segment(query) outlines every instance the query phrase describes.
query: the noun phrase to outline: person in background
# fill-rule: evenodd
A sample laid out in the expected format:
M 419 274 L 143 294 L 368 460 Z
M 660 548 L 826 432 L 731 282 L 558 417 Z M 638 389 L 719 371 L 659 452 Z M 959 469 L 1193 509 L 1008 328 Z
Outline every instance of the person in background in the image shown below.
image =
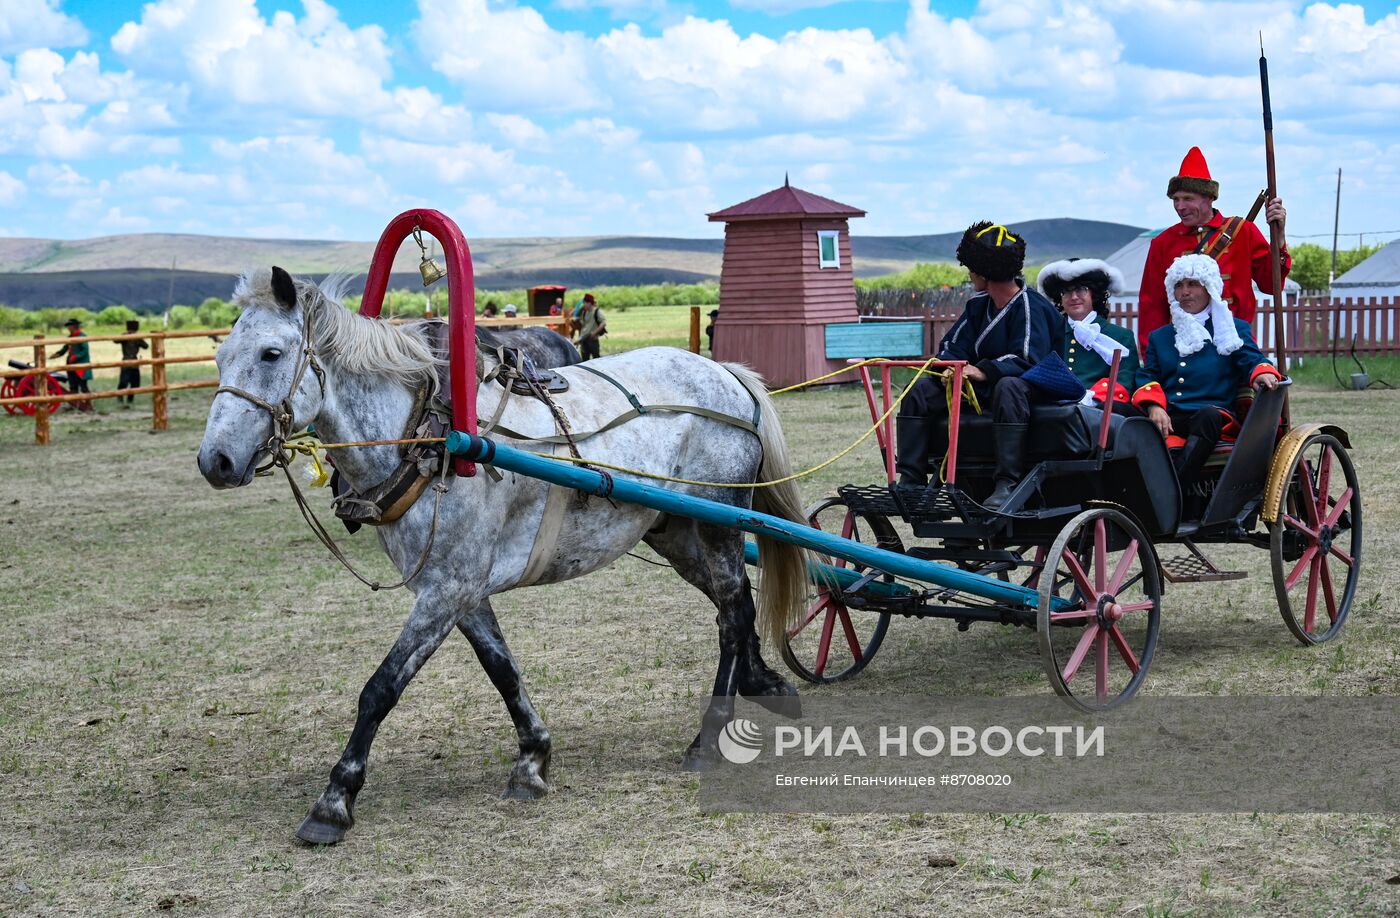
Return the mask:
M 704 330 L 707 340 L 707 346 L 709 351 L 713 354 L 714 346 L 713 340 L 715 323 L 719 314 L 719 309 L 715 308 L 708 312 L 709 321 Z
M 606 320 L 602 310 L 598 306 L 592 293 L 584 295 L 578 320 L 578 344 L 583 360 L 589 360 L 600 356 L 600 338 L 607 333 Z
M 1219 194 L 1219 183 L 1212 179 L 1204 156 L 1197 146 L 1188 151 L 1176 175 L 1169 181 L 1167 192 L 1180 222 L 1151 239 L 1139 289 L 1138 340 L 1145 357 L 1150 333 L 1172 322 L 1163 281 L 1168 269 L 1183 254 L 1207 254 L 1219 262 L 1224 291 L 1222 299 L 1232 314 L 1252 327 L 1257 309 L 1254 285 L 1268 295 L 1273 293 L 1269 242 L 1255 224 L 1238 217 L 1225 218 L 1214 206 Z M 1265 212 L 1268 222 L 1277 224 L 1282 235 L 1287 214 L 1280 198 L 1267 201 Z M 1281 278 L 1286 278 L 1291 267 L 1291 258 L 1285 244 L 1280 253 Z
M 1140 364 L 1136 342 L 1131 332 L 1106 320 L 1109 297 L 1122 291 L 1125 283 L 1120 271 L 1102 260 L 1073 258 L 1054 262 L 1041 268 L 1037 284 L 1048 299 L 1059 307 L 1067 319 L 1065 349 L 1070 368 L 1087 389 L 1085 404 L 1102 405 L 1107 401 L 1108 378 L 1114 354 L 1120 354 L 1120 366 L 1112 402 L 1113 412 L 1133 416 L 1141 414 L 1129 401 Z
M 562 296 L 554 300 L 550 307 L 549 314 L 551 316 L 562 316 L 564 309 L 564 302 Z
M 90 346 L 86 341 L 78 340 L 86 337 L 79 320 L 75 318 L 66 321 L 65 326 L 68 330 L 70 341 L 66 343 L 49 357 L 53 359 L 66 355 L 66 364 L 87 364 L 91 362 Z M 67 374 L 70 393 L 90 393 L 88 380 L 92 378 L 92 370 L 89 368 L 81 370 L 68 370 Z M 76 405 L 78 411 L 93 411 L 92 401 L 84 399 L 70 404 L 68 410 L 73 410 L 71 406 Z
M 495 302 L 488 300 L 483 310 L 482 315 L 483 318 L 496 318 L 499 314 L 498 308 Z
M 516 305 L 512 303 L 507 303 L 503 309 L 503 318 L 513 319 L 517 317 L 518 313 Z M 501 326 L 508 328 L 514 328 L 519 326 Z
M 140 360 L 140 351 L 149 347 L 148 343 L 143 339 L 135 338 L 128 338 L 120 342 L 123 361 Z M 138 366 L 120 367 L 117 390 L 137 388 L 141 385 L 140 370 Z M 126 323 L 126 335 L 135 335 L 139 330 L 139 321 L 129 319 Z M 130 408 L 135 397 L 127 394 L 124 398 L 124 407 Z

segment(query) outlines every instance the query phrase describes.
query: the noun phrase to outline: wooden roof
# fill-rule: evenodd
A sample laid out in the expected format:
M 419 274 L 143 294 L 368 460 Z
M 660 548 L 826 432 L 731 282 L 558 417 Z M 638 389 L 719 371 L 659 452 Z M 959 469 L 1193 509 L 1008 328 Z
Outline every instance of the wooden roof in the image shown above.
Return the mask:
M 784 185 L 756 197 L 707 215 L 710 222 L 731 222 L 735 221 L 822 217 L 848 218 L 865 216 L 866 212 L 842 203 L 793 187 L 785 180 Z

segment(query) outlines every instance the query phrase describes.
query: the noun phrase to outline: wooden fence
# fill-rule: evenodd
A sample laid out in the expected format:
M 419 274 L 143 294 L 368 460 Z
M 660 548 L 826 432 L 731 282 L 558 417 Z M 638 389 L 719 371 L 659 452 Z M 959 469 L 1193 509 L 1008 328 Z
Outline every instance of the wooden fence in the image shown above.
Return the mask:
M 12 369 L 7 364 L 0 374 L 0 379 L 35 379 L 32 394 L 0 399 L 0 407 L 34 407 L 35 443 L 43 446 L 50 442 L 50 405 L 147 394 L 152 395 L 152 430 L 165 430 L 168 426 L 168 393 L 172 391 L 216 387 L 218 379 L 176 383 L 167 382 L 167 365 L 213 362 L 213 354 L 172 357 L 166 355 L 166 341 L 173 339 L 224 336 L 230 329 L 217 330 L 141 332 L 121 335 L 72 337 L 35 337 L 31 339 L 0 341 L 0 351 L 21 348 L 33 351 L 29 369 Z M 49 394 L 45 381 L 50 374 L 126 367 L 151 367 L 151 384 L 134 388 L 79 393 Z M 57 364 L 49 364 L 48 349 L 53 346 L 127 340 L 149 340 L 150 357 L 129 360 Z
M 1334 345 L 1339 352 L 1350 352 L 1354 345 L 1357 354 L 1400 356 L 1400 297 L 1358 299 L 1322 296 L 1291 296 L 1283 309 L 1288 354 L 1292 357 L 1324 356 L 1332 353 Z M 919 319 L 925 323 L 925 351 L 930 354 L 958 317 L 971 289 L 958 290 L 954 298 L 945 289 L 926 291 L 868 291 L 885 295 L 878 299 L 864 295 L 858 301 L 864 321 Z M 1261 298 L 1253 327 L 1257 343 L 1268 355 L 1275 352 L 1272 298 Z M 1136 333 L 1138 313 L 1136 300 L 1115 298 L 1108 307 L 1110 320 Z
M 168 392 L 218 387 L 218 378 L 172 383 L 167 380 L 166 367 L 173 364 L 213 363 L 214 355 L 166 356 L 166 342 L 172 339 L 211 337 L 217 341 L 231 329 L 206 330 L 137 332 L 133 334 L 74 337 L 42 337 L 0 341 L 0 380 L 35 379 L 35 389 L 28 394 L 0 399 L 0 408 L 34 408 L 35 444 L 47 445 L 51 438 L 50 416 L 54 405 L 148 394 L 152 397 L 152 430 L 165 430 L 168 426 Z M 127 368 L 151 367 L 151 384 L 133 388 L 77 393 L 50 394 L 43 380 L 51 378 L 61 382 L 67 371 Z M 75 343 L 119 342 L 128 340 L 148 340 L 151 356 L 132 360 L 92 361 L 86 363 L 56 364 L 49 363 L 48 348 Z M 484 327 L 511 328 L 529 325 L 545 325 L 559 331 L 566 320 L 554 316 L 520 317 L 477 318 L 477 325 Z M 688 333 L 690 351 L 700 353 L 700 308 L 691 306 Z M 10 368 L 8 362 L 17 348 L 33 358 L 28 369 Z M 398 324 L 417 320 L 400 318 L 391 320 Z

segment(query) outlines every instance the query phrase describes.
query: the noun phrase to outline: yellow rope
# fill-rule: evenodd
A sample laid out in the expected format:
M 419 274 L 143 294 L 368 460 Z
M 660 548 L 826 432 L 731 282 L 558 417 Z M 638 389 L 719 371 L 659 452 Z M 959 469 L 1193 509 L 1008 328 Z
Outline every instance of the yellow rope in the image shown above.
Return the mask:
M 727 483 L 698 481 L 661 475 L 595 461 L 586 458 L 530 452 L 536 456 L 581 464 L 655 480 L 695 486 L 742 489 L 774 486 L 810 476 L 842 459 L 872 435 L 893 413 L 923 375 L 941 376 L 946 380 L 952 376 L 952 370 L 933 371 L 928 367 L 939 359 L 935 356 L 928 359 L 914 373 L 914 377 L 895 398 L 889 408 L 865 431 L 847 447 L 820 464 L 776 480 L 751 483 Z M 316 474 L 312 487 L 322 487 L 329 478 L 317 455 L 317 450 L 411 443 L 444 442 L 445 438 L 420 438 L 322 443 L 309 433 L 303 433 L 287 441 L 283 446 L 287 450 L 309 456 L 314 464 Z M 883 361 L 882 357 L 863 361 L 846 369 L 771 393 L 777 394 L 812 384 L 826 378 Z M 982 410 L 971 381 L 964 378 L 964 393 L 975 413 L 981 414 Z M 954 394 L 949 389 L 946 393 L 950 409 Z M 947 461 L 946 454 L 939 472 L 942 477 Z
M 856 370 L 862 367 L 885 362 L 886 358 L 871 358 L 849 366 L 841 370 L 836 371 L 783 388 L 769 391 L 769 395 L 785 394 L 817 383 L 836 376 Z
M 696 486 L 741 489 L 769 487 L 800 479 L 815 473 L 840 460 L 871 436 L 897 408 L 922 375 L 940 375 L 946 378 L 951 371 L 929 371 L 928 366 L 937 360 L 937 356 L 929 358 L 915 373 L 914 379 L 900 392 L 891 405 L 875 422 L 850 445 L 824 462 L 805 470 L 775 480 L 751 483 L 726 483 L 699 481 L 677 478 L 599 462 L 580 457 L 557 456 L 541 453 L 531 453 L 537 456 L 588 465 L 649 479 Z
M 964 377 L 963 382 L 963 394 L 976 415 L 982 415 L 982 408 L 971 380 Z M 957 395 L 945 384 L 945 396 L 947 407 L 947 415 L 951 424 L 953 402 Z M 939 464 L 939 480 L 947 483 L 947 473 L 948 453 L 946 451 Z M 949 370 L 942 374 L 946 381 L 951 374 Z

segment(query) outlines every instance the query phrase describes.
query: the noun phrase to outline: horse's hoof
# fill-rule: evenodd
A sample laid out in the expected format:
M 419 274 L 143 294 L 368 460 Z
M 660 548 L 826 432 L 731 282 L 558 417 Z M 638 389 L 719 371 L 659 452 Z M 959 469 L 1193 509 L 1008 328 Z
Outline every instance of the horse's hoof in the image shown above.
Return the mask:
M 501 796 L 503 800 L 534 800 L 546 796 L 548 792 L 548 785 L 537 776 L 512 776 Z
M 742 696 L 747 700 L 755 703 L 773 713 L 792 719 L 800 718 L 802 709 L 801 700 L 797 694 L 796 689 L 786 683 L 782 683 L 782 687 L 788 690 L 791 694 L 770 694 L 748 695 Z
M 350 826 L 338 826 L 320 819 L 313 815 L 308 815 L 303 821 L 296 832 L 297 838 L 310 845 L 331 845 L 340 842 L 349 830 Z

